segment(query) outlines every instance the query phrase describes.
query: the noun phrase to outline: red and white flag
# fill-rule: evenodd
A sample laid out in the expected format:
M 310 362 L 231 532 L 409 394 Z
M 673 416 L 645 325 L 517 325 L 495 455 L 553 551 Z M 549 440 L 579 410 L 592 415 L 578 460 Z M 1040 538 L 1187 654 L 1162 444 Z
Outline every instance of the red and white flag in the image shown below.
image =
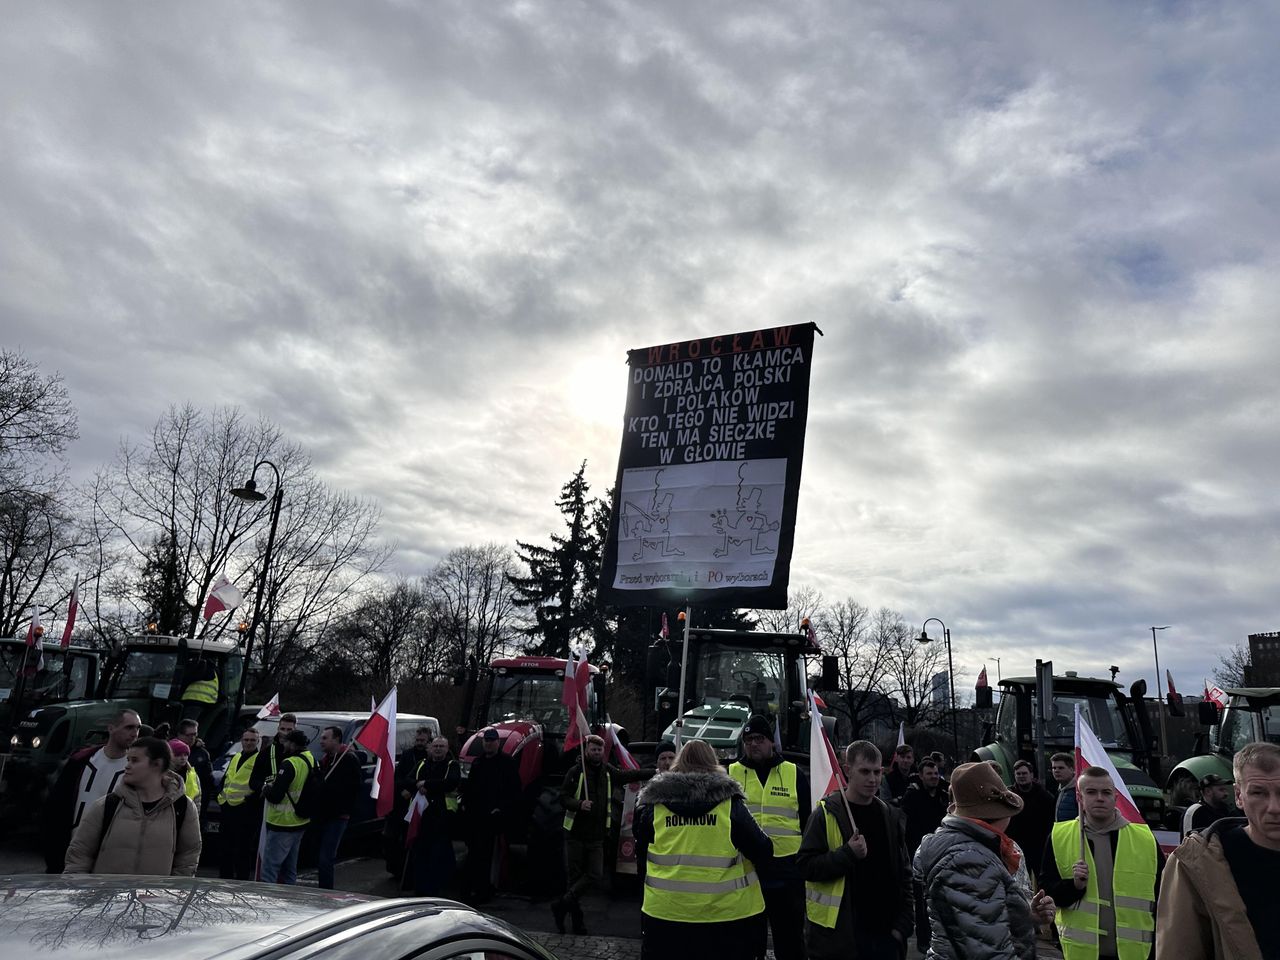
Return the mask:
M 1227 705 L 1229 701 L 1229 697 L 1224 690 L 1217 686 L 1209 686 L 1206 680 L 1205 695 L 1205 699 L 1214 702 L 1220 710 L 1224 709 Z
M 219 576 L 218 580 L 212 586 L 204 608 L 204 619 L 208 620 L 216 613 L 224 611 L 234 610 L 242 602 L 243 597 L 238 588 L 228 580 L 224 574 Z
M 660 637 L 665 640 L 669 638 L 669 629 L 667 613 L 663 612 L 661 615 L 661 622 Z
M 565 738 L 563 753 L 576 748 L 585 741 L 586 737 L 591 733 L 583 709 L 575 702 L 570 709 L 571 722 Z
M 562 702 L 566 707 L 570 722 L 563 749 L 567 751 L 578 746 L 590 732 L 586 716 L 590 675 L 590 667 L 585 656 L 575 660 L 571 651 L 570 657 L 566 660 L 564 683 L 562 690 Z
M 626 770 L 635 770 L 640 769 L 640 765 L 623 745 L 617 735 L 615 726 L 610 719 L 605 725 L 609 735 L 606 739 L 606 751 L 605 760 L 608 761 L 613 751 L 617 753 L 617 765 Z
M 808 641 L 816 646 L 817 645 L 816 634 L 810 618 L 806 617 L 803 621 L 806 637 Z
M 1167 702 L 1176 707 L 1181 707 L 1182 703 L 1182 696 L 1177 691 L 1170 671 L 1166 669 L 1167 689 Z
M 817 701 L 813 692 L 809 690 L 810 724 L 810 780 L 811 810 L 826 796 L 844 787 L 844 780 L 840 765 L 823 727 Z
M 405 848 L 408 849 L 412 847 L 420 829 L 421 819 L 428 805 L 427 797 L 420 792 L 416 792 L 404 819 L 407 824 L 405 840 Z
M 28 675 L 33 675 L 36 671 L 44 669 L 43 645 L 43 628 L 40 622 L 39 611 L 38 607 L 33 606 L 31 612 L 31 619 L 25 645 L 37 654 L 38 658 L 34 664 L 30 663 L 30 652 L 26 658 L 26 671 Z
M 255 718 L 259 720 L 277 718 L 281 715 L 281 710 L 279 700 L 279 694 L 277 691 L 259 711 Z
M 984 688 L 989 686 L 989 684 L 986 667 L 984 666 L 981 670 L 976 683 L 976 688 L 979 689 Z
M 67 617 L 61 641 L 61 649 L 66 650 L 70 643 L 78 611 L 78 575 L 69 596 Z
M 367 748 L 377 759 L 370 795 L 376 802 L 375 810 L 378 817 L 386 817 L 393 807 L 395 794 L 394 783 L 394 760 L 396 733 L 397 689 L 393 687 L 355 738 L 356 742 Z
M 1108 772 L 1116 789 L 1117 801 L 1116 809 L 1129 823 L 1144 824 L 1145 820 L 1139 811 L 1132 797 L 1105 749 L 1085 720 L 1081 711 L 1081 707 L 1078 702 L 1075 706 L 1075 770 L 1078 778 L 1085 769 L 1092 766 L 1104 769 Z M 1077 783 L 1077 800 L 1081 800 Z M 1082 801 L 1080 805 L 1083 811 Z

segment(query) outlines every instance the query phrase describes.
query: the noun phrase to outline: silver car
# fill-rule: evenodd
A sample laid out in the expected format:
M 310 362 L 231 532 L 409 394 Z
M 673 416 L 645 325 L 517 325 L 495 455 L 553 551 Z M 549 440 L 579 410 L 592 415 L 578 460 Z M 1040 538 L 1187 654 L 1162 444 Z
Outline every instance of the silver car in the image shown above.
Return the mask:
M 72 875 L 18 875 L 0 879 L 0 956 L 7 958 L 52 957 L 92 957 L 96 960 L 245 960 L 410 960 L 555 960 L 555 956 L 510 924 L 453 901 L 424 899 L 380 900 L 337 892 L 203 878 Z

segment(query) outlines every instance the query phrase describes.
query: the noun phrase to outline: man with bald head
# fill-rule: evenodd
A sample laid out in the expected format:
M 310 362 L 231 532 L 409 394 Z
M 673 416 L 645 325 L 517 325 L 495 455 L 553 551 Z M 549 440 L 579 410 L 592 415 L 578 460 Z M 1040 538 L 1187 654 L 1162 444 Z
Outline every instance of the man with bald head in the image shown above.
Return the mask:
M 1156 899 L 1164 858 L 1148 825 L 1129 822 L 1117 809 L 1117 789 L 1107 769 L 1089 766 L 1076 780 L 1081 813 L 1078 818 L 1055 823 L 1041 859 L 1041 886 L 1058 906 L 1056 921 L 1064 956 L 1084 960 L 1101 957 L 1137 960 L 1151 956 L 1154 945 Z

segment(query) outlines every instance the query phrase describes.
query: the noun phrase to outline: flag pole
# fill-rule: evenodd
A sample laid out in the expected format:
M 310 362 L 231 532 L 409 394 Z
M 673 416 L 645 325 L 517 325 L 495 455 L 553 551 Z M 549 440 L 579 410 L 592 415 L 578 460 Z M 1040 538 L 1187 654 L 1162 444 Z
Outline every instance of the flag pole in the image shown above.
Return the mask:
M 684 612 L 684 631 L 682 648 L 679 697 L 677 707 L 677 716 L 675 722 L 677 748 L 683 747 L 683 720 L 687 674 L 692 609 L 687 600 Z
M 1078 768 L 1082 757 L 1080 742 L 1081 707 L 1079 703 L 1075 703 L 1075 755 L 1072 762 L 1077 768 L 1075 781 L 1073 788 L 1076 794 L 1080 831 L 1080 861 L 1087 863 L 1087 843 L 1085 835 L 1085 819 L 1081 793 L 1078 783 L 1080 772 Z

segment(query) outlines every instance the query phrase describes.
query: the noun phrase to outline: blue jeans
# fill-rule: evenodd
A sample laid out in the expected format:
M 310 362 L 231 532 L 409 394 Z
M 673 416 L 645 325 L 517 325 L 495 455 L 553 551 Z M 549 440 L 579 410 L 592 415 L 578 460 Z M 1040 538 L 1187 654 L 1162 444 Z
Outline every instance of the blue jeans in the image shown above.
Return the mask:
M 339 845 L 349 823 L 348 819 L 339 818 L 320 822 L 318 832 L 319 847 L 318 852 L 318 886 L 322 889 L 334 889 L 334 869 Z
M 261 868 L 261 882 L 269 883 L 295 884 L 297 877 L 297 861 L 303 837 L 303 831 L 274 830 L 268 827 L 266 831 L 265 842 Z

